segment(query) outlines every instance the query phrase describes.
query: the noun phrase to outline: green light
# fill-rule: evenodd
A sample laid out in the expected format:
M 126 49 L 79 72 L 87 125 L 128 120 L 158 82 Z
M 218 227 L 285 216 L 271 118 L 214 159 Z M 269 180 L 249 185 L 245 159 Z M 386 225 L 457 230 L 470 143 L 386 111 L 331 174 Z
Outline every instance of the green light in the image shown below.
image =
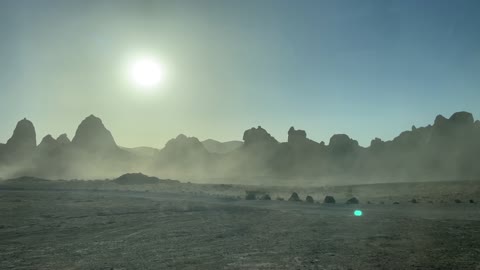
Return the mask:
M 364 213 L 360 210 L 355 210 L 354 213 L 355 216 L 362 216 L 363 214 Z

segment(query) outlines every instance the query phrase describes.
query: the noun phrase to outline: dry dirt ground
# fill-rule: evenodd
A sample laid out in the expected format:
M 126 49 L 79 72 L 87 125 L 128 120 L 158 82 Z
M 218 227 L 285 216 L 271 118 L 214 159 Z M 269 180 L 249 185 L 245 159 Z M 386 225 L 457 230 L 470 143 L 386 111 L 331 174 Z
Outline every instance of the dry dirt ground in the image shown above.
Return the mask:
M 0 190 L 0 269 L 480 269 L 480 205 L 464 203 L 458 204 L 418 204 L 332 205 L 297 203 L 285 201 L 257 201 L 231 200 L 206 196 L 198 196 L 148 192 L 90 191 Z M 362 209 L 365 214 L 361 217 L 353 216 L 353 210 L 357 208 Z

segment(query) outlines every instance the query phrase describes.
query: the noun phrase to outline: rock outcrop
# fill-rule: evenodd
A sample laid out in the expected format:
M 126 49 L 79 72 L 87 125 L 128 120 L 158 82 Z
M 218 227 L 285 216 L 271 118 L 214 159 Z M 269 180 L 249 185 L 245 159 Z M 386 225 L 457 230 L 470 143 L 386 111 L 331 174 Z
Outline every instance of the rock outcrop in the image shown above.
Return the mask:
M 258 128 L 252 128 L 248 130 L 245 131 L 243 136 L 244 144 L 246 147 L 258 144 L 278 144 L 278 141 L 272 136 L 264 129 L 260 126 L 256 127 Z
M 330 204 L 335 204 L 336 202 L 333 196 L 326 196 L 324 199 L 323 203 Z
M 70 139 L 68 138 L 67 134 L 64 133 L 57 137 L 56 141 L 61 145 L 67 145 L 71 143 Z
M 83 120 L 76 131 L 74 138 L 72 140 L 72 145 L 80 149 L 90 152 L 96 152 L 118 150 L 118 147 L 111 133 L 104 125 L 101 119 L 93 115 L 91 115 Z
M 34 126 L 32 122 L 25 118 L 18 122 L 10 139 L 0 149 L 0 161 L 9 162 L 15 162 L 26 159 L 30 158 L 32 154 L 36 148 L 36 134 Z

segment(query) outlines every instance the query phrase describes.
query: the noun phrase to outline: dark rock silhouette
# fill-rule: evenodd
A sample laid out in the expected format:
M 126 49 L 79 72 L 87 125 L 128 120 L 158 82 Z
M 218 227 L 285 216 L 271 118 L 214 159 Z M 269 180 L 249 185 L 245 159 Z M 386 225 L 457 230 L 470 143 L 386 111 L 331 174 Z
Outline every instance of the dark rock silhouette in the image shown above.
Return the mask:
M 117 146 L 113 136 L 100 119 L 92 115 L 83 120 L 79 126 L 71 142 L 64 133 L 55 140 L 50 136 L 45 136 L 37 147 L 34 124 L 25 119 L 18 122 L 11 138 L 4 144 L 0 144 L 0 177 L 11 177 L 25 174 L 48 178 L 100 178 L 111 177 L 129 171 L 137 171 L 174 178 L 213 178 L 246 179 L 296 179 L 327 181 L 333 180 L 339 184 L 345 181 L 370 182 L 386 181 L 390 182 L 401 181 L 405 179 L 440 180 L 462 179 L 471 180 L 480 178 L 480 167 L 477 163 L 480 158 L 480 122 L 467 112 L 456 112 L 448 118 L 438 114 L 433 124 L 423 127 L 412 126 L 410 130 L 404 131 L 392 140 L 386 142 L 376 137 L 367 148 L 359 146 L 357 141 L 344 134 L 333 135 L 328 144 L 315 142 L 307 137 L 307 131 L 289 128 L 287 142 L 279 142 L 260 126 L 246 130 L 243 135 L 244 143 L 236 142 L 232 150 L 225 150 L 226 144 L 210 140 L 200 142 L 197 138 L 181 135 L 171 140 L 160 150 L 152 148 L 128 149 Z M 206 144 L 212 149 L 207 150 Z
M 36 134 L 34 126 L 32 122 L 25 118 L 18 122 L 10 139 L 8 139 L 7 143 L 1 146 L 0 151 L 0 160 L 11 162 L 22 161 L 29 158 L 35 150 L 36 146 Z
M 293 192 L 288 200 L 289 201 L 301 201 L 301 200 L 296 192 Z
M 419 202 L 415 199 L 412 199 L 410 202 L 415 204 Z
M 267 131 L 260 126 L 256 127 L 258 128 L 252 128 L 248 130 L 245 131 L 243 136 L 244 144 L 246 147 L 258 144 L 277 144 L 278 142 L 274 137 L 270 135 Z
M 302 142 L 306 140 L 307 138 L 306 132 L 303 130 L 295 130 L 295 128 L 293 126 L 289 129 L 288 134 L 288 142 L 290 143 L 294 143 L 299 141 Z
M 348 135 L 344 134 L 336 134 L 336 135 L 331 136 L 330 141 L 328 146 L 332 153 L 337 154 L 342 154 L 351 153 L 355 151 L 359 146 L 357 141 L 350 138 Z
M 261 200 L 271 200 L 271 198 L 269 194 L 264 194 L 261 198 Z
M 40 151 L 46 153 L 50 153 L 56 150 L 57 150 L 60 145 L 61 144 L 50 135 L 46 135 L 42 140 L 38 146 L 38 151 Z
M 106 129 L 101 119 L 93 115 L 91 115 L 83 120 L 76 131 L 74 138 L 72 140 L 72 145 L 86 151 L 96 152 L 101 151 L 110 151 L 119 149 L 110 131 Z
M 309 196 L 306 197 L 306 202 L 309 203 L 314 203 L 314 201 L 313 197 Z
M 121 176 L 113 180 L 112 181 L 118 184 L 127 185 L 133 185 L 154 184 L 162 183 L 167 184 L 176 184 L 180 183 L 180 182 L 176 180 L 164 179 L 160 179 L 156 177 L 153 177 L 145 175 L 141 173 L 129 173 Z
M 464 111 L 460 112 L 453 113 L 452 116 L 448 119 L 452 122 L 459 125 L 471 125 L 474 123 L 474 119 L 472 114 Z
M 357 198 L 353 197 L 351 198 L 345 202 L 347 203 L 345 204 L 359 204 L 359 200 Z
M 335 204 L 336 202 L 333 196 L 326 196 L 324 199 L 323 203 L 331 204 Z
M 67 145 L 71 143 L 70 139 L 68 138 L 67 134 L 63 133 L 65 134 L 61 134 L 59 137 L 58 136 L 56 140 L 59 144 L 63 145 Z

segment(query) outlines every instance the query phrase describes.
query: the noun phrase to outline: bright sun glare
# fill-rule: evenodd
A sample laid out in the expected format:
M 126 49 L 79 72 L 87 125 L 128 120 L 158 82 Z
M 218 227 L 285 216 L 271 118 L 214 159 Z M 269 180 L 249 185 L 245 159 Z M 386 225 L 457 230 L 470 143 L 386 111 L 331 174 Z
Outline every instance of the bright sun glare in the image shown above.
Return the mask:
M 165 77 L 165 72 L 164 68 L 156 59 L 148 57 L 140 58 L 133 61 L 130 67 L 129 74 L 131 81 L 140 89 L 153 89 L 164 81 Z

